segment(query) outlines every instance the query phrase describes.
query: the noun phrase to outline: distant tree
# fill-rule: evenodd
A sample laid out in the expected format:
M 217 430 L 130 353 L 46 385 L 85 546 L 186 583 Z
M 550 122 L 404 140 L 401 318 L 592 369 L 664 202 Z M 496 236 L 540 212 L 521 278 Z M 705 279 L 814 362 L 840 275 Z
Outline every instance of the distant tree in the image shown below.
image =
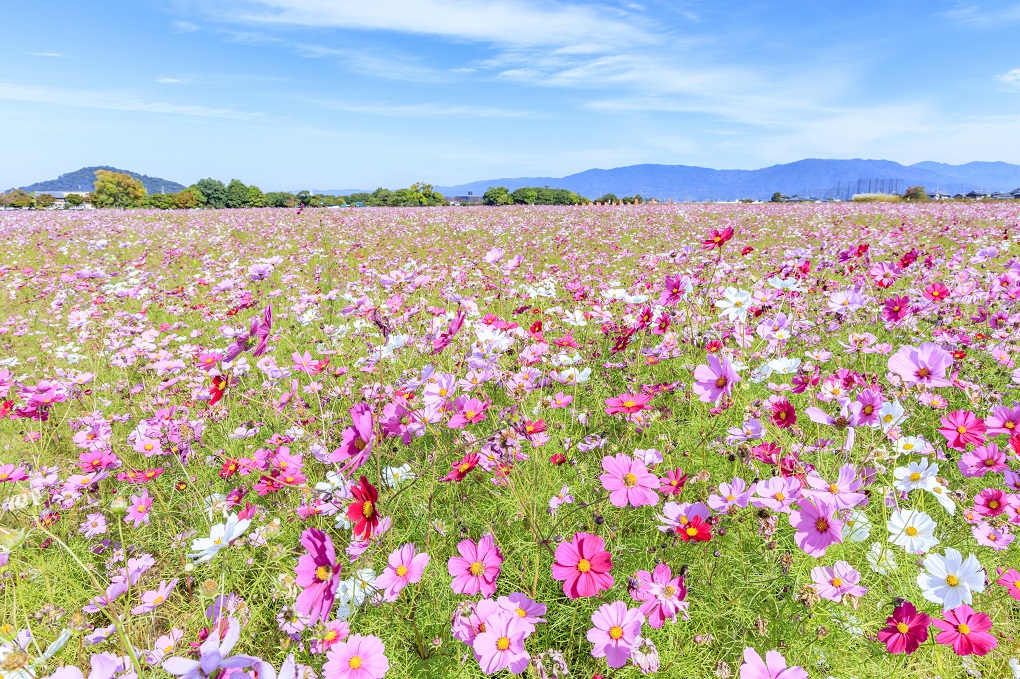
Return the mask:
M 538 200 L 538 189 L 531 187 L 523 187 L 513 191 L 511 195 L 515 204 L 536 204 Z
M 253 207 L 263 207 L 266 205 L 265 196 L 259 187 L 251 185 L 247 187 L 248 196 L 247 201 L 248 206 Z
M 44 209 L 54 206 L 56 199 L 52 194 L 46 193 L 42 193 L 35 196 L 35 206 L 40 209 Z
M 226 188 L 225 205 L 228 208 L 240 208 L 249 207 L 249 193 L 248 186 L 237 179 L 232 179 Z
M 777 191 L 771 196 L 771 202 L 782 202 L 782 196 L 781 192 Z
M 619 201 L 618 197 L 614 194 L 610 193 L 606 193 L 596 201 L 602 203 L 615 203 Z
M 505 186 L 499 186 L 497 187 L 488 187 L 483 196 L 483 203 L 486 205 L 510 205 L 514 202 L 510 192 Z
M 924 186 L 912 186 L 907 189 L 904 195 L 904 199 L 909 200 L 914 200 L 923 201 L 929 199 Z
M 127 174 L 97 169 L 94 190 L 91 195 L 91 202 L 96 208 L 115 207 L 123 208 L 141 206 L 146 198 L 146 191 L 141 182 Z
M 204 197 L 198 189 L 188 188 L 171 195 L 171 197 L 174 209 L 192 209 L 201 206 L 204 201 Z
M 85 202 L 85 197 L 76 193 L 70 193 L 65 196 L 65 204 L 71 207 L 77 207 L 81 205 Z
M 296 207 L 299 203 L 294 195 L 286 192 L 268 192 L 264 197 L 266 206 L 271 207 L 285 207 L 289 208 Z
M 175 208 L 173 194 L 153 194 L 146 197 L 146 205 L 158 209 L 167 210 Z
M 227 197 L 227 188 L 221 181 L 210 178 L 206 178 L 197 182 L 191 187 L 199 190 L 204 198 L 203 204 L 213 208 L 220 209 L 226 207 Z

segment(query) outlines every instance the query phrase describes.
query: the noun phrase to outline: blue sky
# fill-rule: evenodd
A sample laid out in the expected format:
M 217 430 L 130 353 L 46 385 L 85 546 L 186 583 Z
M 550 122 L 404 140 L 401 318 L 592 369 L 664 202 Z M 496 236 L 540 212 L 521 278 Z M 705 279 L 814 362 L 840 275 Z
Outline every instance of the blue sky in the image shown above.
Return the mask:
M 4 38 L 0 43 L 0 188 L 31 183 L 88 165 L 112 165 L 189 184 L 202 177 L 237 178 L 269 190 L 399 187 L 421 180 L 443 185 L 496 177 L 552 176 L 646 162 L 749 169 L 805 158 L 884 158 L 901 162 L 999 160 L 1020 164 L 1020 2 L 860 1 L 854 3 L 650 0 L 592 2 L 511 0 L 110 0 L 97 2 L 37 0 L 4 7 Z

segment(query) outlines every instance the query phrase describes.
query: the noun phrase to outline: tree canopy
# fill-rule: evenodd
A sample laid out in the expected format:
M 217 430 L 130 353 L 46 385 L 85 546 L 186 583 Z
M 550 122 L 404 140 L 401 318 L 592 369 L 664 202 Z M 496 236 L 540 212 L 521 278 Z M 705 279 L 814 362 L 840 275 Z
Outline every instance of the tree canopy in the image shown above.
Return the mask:
M 142 183 L 127 174 L 102 170 L 97 170 L 93 193 L 91 195 L 91 203 L 97 208 L 110 207 L 116 207 L 121 208 L 141 206 L 146 197 L 146 191 Z

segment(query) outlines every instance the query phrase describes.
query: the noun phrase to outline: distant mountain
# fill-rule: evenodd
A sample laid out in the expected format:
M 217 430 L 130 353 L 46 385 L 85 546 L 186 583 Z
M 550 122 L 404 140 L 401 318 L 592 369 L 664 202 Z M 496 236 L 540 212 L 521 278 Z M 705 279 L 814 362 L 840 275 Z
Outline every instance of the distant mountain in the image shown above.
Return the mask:
M 511 191 L 524 186 L 546 186 L 571 190 L 594 200 L 610 192 L 620 197 L 640 194 L 646 198 L 685 200 L 734 200 L 748 198 L 767 200 L 775 192 L 822 198 L 830 197 L 848 199 L 855 193 L 880 192 L 903 192 L 908 186 L 923 185 L 930 191 L 938 190 L 954 194 L 979 189 L 991 191 L 1008 191 L 1020 186 L 1020 166 L 997 162 L 976 162 L 957 166 L 931 162 L 923 162 L 908 166 L 885 160 L 848 160 L 807 159 L 755 170 L 724 170 L 682 165 L 636 165 L 606 170 L 593 169 L 560 178 L 532 177 L 493 179 L 435 188 L 446 196 L 463 196 L 470 191 L 480 196 L 489 186 L 506 186 Z
M 100 170 L 105 170 L 127 174 L 138 180 L 140 180 L 149 194 L 166 193 L 174 193 L 184 190 L 185 186 L 176 182 L 166 180 L 108 166 L 85 167 L 76 171 L 60 175 L 57 179 L 40 182 L 20 188 L 28 192 L 35 192 L 58 191 L 62 192 L 75 191 L 92 191 L 96 180 L 95 171 Z

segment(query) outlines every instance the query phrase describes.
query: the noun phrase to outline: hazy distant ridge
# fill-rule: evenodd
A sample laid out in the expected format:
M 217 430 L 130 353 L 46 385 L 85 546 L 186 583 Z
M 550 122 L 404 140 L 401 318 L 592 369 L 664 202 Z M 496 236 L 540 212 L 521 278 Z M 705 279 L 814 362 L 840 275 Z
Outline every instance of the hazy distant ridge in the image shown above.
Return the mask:
M 767 199 L 776 191 L 789 195 L 813 195 L 839 187 L 844 190 L 849 182 L 852 193 L 857 191 L 857 180 L 886 180 L 887 187 L 898 179 L 903 189 L 913 185 L 922 185 L 932 192 L 936 189 L 953 194 L 978 189 L 993 191 L 1008 191 L 1020 186 L 1020 166 L 1001 162 L 974 162 L 963 165 L 950 165 L 927 161 L 908 166 L 885 160 L 842 160 L 806 159 L 755 170 L 719 170 L 694 166 L 642 164 L 605 170 L 593 169 L 564 177 L 531 177 L 488 179 L 458 185 L 436 187 L 445 195 L 481 194 L 490 186 L 506 186 L 510 191 L 525 186 L 547 186 L 571 190 L 593 199 L 611 192 L 621 197 L 639 194 L 647 198 L 686 200 L 733 200 L 745 198 Z M 867 190 L 867 181 L 863 181 L 862 191 Z

